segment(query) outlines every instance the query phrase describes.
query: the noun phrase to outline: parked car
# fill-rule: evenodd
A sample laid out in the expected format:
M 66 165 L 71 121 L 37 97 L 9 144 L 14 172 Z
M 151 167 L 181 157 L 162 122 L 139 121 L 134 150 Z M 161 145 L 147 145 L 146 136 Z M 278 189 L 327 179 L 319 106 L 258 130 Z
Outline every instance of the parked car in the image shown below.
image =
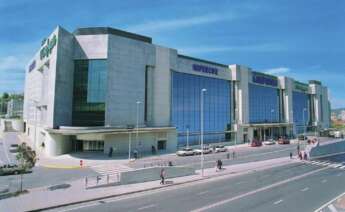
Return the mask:
M 195 152 L 195 154 L 199 154 L 198 155 L 202 153 L 203 152 L 203 154 L 207 154 L 212 153 L 212 149 L 209 148 L 209 147 L 205 147 L 204 146 L 203 151 L 200 149 L 196 149 Z
M 188 156 L 195 155 L 196 151 L 191 148 L 186 147 L 188 148 L 184 148 L 182 149 L 177 151 L 176 154 L 178 156 Z
M 279 144 L 290 144 L 290 140 L 286 138 L 279 138 L 278 143 Z
M 250 144 L 251 147 L 257 147 L 262 146 L 262 142 L 259 140 L 255 139 L 254 138 Z
M 264 141 L 263 144 L 266 145 L 273 145 L 277 143 L 272 139 L 267 140 L 269 141 Z
M 223 145 L 218 145 L 216 146 L 215 147 L 214 151 L 215 153 L 220 152 L 226 152 L 227 150 L 227 148 Z

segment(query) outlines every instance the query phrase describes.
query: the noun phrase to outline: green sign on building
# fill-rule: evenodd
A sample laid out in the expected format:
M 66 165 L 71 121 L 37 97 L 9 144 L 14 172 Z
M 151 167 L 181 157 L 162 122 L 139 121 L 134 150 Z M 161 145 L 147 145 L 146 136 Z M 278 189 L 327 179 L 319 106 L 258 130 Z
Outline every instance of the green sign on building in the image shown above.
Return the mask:
M 50 55 L 57 42 L 57 38 L 55 34 L 51 39 L 47 39 L 46 41 L 46 45 L 41 49 L 40 54 L 40 58 L 41 60 Z
M 294 88 L 297 90 L 304 91 L 302 92 L 306 92 L 310 89 L 309 88 L 308 84 L 303 83 L 296 81 L 294 81 Z

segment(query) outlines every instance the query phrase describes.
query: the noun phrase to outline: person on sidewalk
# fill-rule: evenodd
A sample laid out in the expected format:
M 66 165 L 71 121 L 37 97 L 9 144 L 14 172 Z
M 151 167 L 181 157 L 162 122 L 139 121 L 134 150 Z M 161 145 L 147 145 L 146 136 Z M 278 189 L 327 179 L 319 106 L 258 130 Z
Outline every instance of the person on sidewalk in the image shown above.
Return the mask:
M 304 158 L 304 160 L 308 160 L 308 156 L 306 152 L 304 152 L 303 160 Z
M 291 153 L 290 151 L 290 159 L 292 159 L 293 155 L 292 151 Z
M 160 173 L 160 177 L 161 181 L 160 184 L 163 185 L 164 185 L 165 181 L 164 183 L 165 179 L 165 170 L 166 169 L 162 168 Z
M 113 147 L 110 147 L 109 151 L 109 155 L 107 156 L 112 157 L 113 151 Z

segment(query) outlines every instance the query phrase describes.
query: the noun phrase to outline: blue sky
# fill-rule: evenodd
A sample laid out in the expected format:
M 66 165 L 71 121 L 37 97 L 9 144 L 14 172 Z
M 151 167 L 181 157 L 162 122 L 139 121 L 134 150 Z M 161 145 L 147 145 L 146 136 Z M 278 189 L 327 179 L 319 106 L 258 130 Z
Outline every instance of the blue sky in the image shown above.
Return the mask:
M 109 26 L 134 32 L 152 37 L 154 43 L 178 49 L 181 53 L 226 64 L 243 64 L 257 70 L 279 75 L 291 76 L 301 81 L 312 79 L 320 80 L 330 88 L 332 108 L 345 107 L 345 0 L 308 0 L 303 1 L 279 0 L 265 0 L 249 1 L 244 0 L 230 1 L 210 1 L 188 0 L 180 1 L 160 0 L 92 1 L 82 0 L 78 1 L 66 0 L 53 1 L 39 0 L 0 0 L 0 92 L 22 92 L 24 81 L 24 69 L 29 60 L 38 49 L 41 41 L 45 36 L 49 35 L 56 26 L 60 25 L 70 31 L 78 27 L 97 26 Z

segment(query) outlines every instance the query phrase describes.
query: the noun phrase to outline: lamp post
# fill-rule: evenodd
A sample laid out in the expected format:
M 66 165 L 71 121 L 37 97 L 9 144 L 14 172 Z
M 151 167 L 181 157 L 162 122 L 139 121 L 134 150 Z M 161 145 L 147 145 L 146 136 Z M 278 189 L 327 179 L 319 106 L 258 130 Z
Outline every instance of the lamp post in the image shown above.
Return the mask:
M 130 162 L 131 156 L 131 132 L 129 132 L 129 140 L 128 153 L 128 159 Z
M 238 108 L 235 108 L 235 112 L 234 117 L 235 115 L 234 119 L 235 117 L 236 131 L 236 132 L 234 140 L 234 149 L 236 147 L 237 143 L 238 128 L 238 121 L 237 116 Z
M 187 144 L 187 149 L 189 146 L 189 126 L 187 125 L 186 129 L 187 127 L 187 142 L 186 140 Z
M 139 106 L 141 103 L 142 102 L 138 101 L 136 103 L 137 108 L 136 109 L 136 143 L 138 146 L 138 132 L 139 128 L 138 130 L 139 126 Z
M 37 106 L 39 102 L 37 100 L 31 99 L 30 100 L 34 103 L 35 107 L 35 115 L 34 113 L 35 125 L 34 140 L 34 142 L 33 147 L 36 152 L 36 146 L 37 138 L 36 134 L 37 135 L 37 112 L 38 106 Z
M 306 132 L 306 127 L 305 116 L 305 112 L 308 110 L 305 108 L 303 108 L 303 135 L 305 138 Z
M 201 115 L 200 120 L 201 138 L 201 174 L 203 178 L 204 174 L 204 161 L 203 146 L 204 148 L 203 143 L 203 134 L 204 128 L 203 130 L 204 126 L 203 127 L 204 121 L 203 122 L 204 117 L 203 111 L 204 107 L 204 93 L 208 90 L 204 88 L 202 89 L 201 90 L 201 101 L 200 110 L 201 108 L 200 113 L 201 111 L 200 117 Z
M 273 109 L 271 109 L 271 120 L 272 124 L 273 122 L 274 115 L 273 114 L 275 110 Z M 273 140 L 273 126 L 269 129 L 271 129 L 271 140 Z

